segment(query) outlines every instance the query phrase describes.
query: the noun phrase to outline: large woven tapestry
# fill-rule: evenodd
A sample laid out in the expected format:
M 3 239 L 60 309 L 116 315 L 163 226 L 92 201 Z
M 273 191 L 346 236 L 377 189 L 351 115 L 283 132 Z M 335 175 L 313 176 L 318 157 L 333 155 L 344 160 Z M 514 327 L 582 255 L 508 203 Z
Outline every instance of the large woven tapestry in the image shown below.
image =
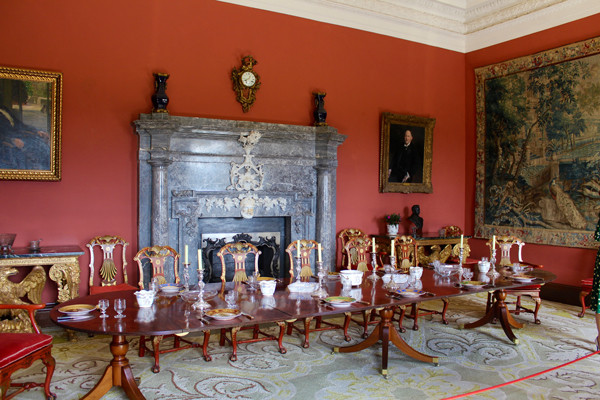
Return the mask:
M 600 37 L 524 57 L 476 69 L 477 147 L 477 166 L 475 224 L 475 237 L 504 234 L 516 235 L 527 242 L 574 247 L 594 247 L 593 231 L 597 222 L 600 206 Z

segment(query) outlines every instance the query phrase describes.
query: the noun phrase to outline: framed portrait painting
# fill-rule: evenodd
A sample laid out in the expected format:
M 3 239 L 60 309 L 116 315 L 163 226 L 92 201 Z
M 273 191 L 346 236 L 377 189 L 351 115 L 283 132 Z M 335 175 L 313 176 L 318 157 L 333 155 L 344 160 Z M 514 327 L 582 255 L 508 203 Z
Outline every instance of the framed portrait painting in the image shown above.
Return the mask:
M 381 120 L 380 165 L 380 192 L 411 193 L 415 192 L 432 193 L 431 175 L 433 130 L 436 119 L 423 117 L 390 113 L 383 113 Z
M 600 37 L 476 69 L 476 96 L 477 142 L 475 218 L 475 236 L 486 238 L 496 235 L 512 235 L 532 243 L 585 248 L 598 247 L 593 238 L 600 207 Z
M 61 114 L 62 74 L 56 72 L 0 67 L 0 179 L 9 180 L 34 180 L 57 181 L 61 179 Z

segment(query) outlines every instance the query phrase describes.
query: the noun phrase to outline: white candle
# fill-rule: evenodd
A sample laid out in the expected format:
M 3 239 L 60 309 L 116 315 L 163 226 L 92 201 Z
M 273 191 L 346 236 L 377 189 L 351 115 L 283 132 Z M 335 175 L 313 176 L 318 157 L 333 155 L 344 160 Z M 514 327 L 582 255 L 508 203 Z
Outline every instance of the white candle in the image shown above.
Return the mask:
M 461 234 L 460 248 L 462 249 L 463 247 L 463 235 Z
M 318 243 L 318 261 L 321 262 L 322 260 L 322 248 L 320 243 Z
M 198 267 L 199 271 L 202 271 L 203 269 L 202 254 L 201 249 L 198 249 Z
M 187 264 L 188 264 L 188 245 L 185 245 L 184 250 L 184 255 L 185 255 L 184 259 L 184 263 Z
M 495 247 L 496 239 L 495 235 L 493 235 L 492 248 L 493 250 Z
M 373 236 L 372 241 L 372 252 L 375 252 L 376 251 L 375 244 L 375 239 Z
M 395 239 L 392 239 L 391 244 L 391 255 L 392 257 L 395 256 Z
M 297 255 L 299 258 L 301 254 L 300 251 L 300 242 L 301 241 L 297 240 Z

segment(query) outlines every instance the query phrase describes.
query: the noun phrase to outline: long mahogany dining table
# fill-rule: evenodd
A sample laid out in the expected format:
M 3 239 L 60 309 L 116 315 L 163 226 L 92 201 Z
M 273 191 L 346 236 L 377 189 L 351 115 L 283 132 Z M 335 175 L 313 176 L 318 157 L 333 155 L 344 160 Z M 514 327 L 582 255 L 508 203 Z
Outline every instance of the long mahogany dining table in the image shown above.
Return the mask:
M 206 316 L 198 318 L 197 312 L 191 310 L 191 303 L 185 301 L 178 295 L 158 295 L 152 308 L 139 308 L 133 291 L 111 292 L 80 297 L 57 305 L 50 312 L 51 321 L 63 328 L 87 333 L 112 335 L 110 350 L 113 357 L 99 381 L 83 399 L 99 399 L 114 386 L 121 386 L 130 399 L 145 399 L 134 378 L 126 355 L 129 345 L 126 336 L 153 336 L 203 331 L 295 320 L 302 318 L 332 315 L 365 310 L 377 310 L 381 318 L 375 328 L 365 340 L 355 345 L 334 348 L 333 351 L 346 353 L 359 351 L 382 341 L 382 358 L 381 373 L 387 378 L 388 356 L 390 342 L 407 355 L 421 361 L 438 364 L 438 358 L 417 351 L 404 341 L 396 329 L 392 319 L 395 308 L 417 302 L 489 291 L 494 291 L 494 304 L 480 320 L 464 326 L 464 328 L 474 328 L 495 320 L 499 321 L 507 337 L 517 345 L 518 340 L 510 327 L 522 327 L 511 316 L 504 301 L 506 294 L 503 290 L 532 284 L 502 278 L 496 279 L 494 284 L 467 290 L 456 285 L 456 280 L 440 277 L 426 268 L 421 280 L 422 289 L 427 294 L 418 298 L 410 297 L 390 296 L 381 279 L 374 282 L 366 278 L 372 273 L 366 273 L 360 287 L 353 288 L 350 292 L 342 292 L 341 281 L 327 279 L 324 285 L 330 296 L 350 294 L 359 301 L 343 308 L 333 308 L 307 294 L 291 293 L 286 289 L 287 281 L 279 281 L 274 296 L 262 296 L 259 290 L 251 291 L 247 285 L 227 283 L 224 288 L 219 284 L 208 284 L 205 290 L 219 290 L 219 295 L 209 300 L 213 309 L 226 307 L 223 297 L 225 290 L 238 290 L 239 309 L 255 318 L 242 316 L 226 321 L 207 320 Z M 101 298 L 109 298 L 111 306 L 107 311 L 109 318 L 99 318 L 99 311 L 94 311 L 91 319 L 77 321 L 58 320 L 65 315 L 58 308 L 76 304 L 87 304 L 96 305 Z M 548 271 L 536 270 L 528 273 L 536 277 L 536 284 L 550 282 L 557 277 Z M 125 298 L 128 306 L 124 312 L 125 318 L 116 319 L 113 305 L 116 298 Z

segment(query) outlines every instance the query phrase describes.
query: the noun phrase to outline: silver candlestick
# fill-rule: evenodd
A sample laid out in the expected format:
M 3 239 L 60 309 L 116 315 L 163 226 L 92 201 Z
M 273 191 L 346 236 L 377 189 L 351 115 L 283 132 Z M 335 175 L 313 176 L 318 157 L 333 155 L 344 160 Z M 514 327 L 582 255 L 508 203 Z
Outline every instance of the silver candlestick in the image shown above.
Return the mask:
M 492 253 L 490 261 L 490 270 L 488 274 L 492 279 L 492 285 L 495 286 L 495 282 L 496 278 L 498 278 L 500 274 L 496 271 L 496 248 L 492 249 Z
M 204 300 L 204 290 L 205 284 L 203 281 L 203 268 L 199 268 L 198 271 L 198 285 L 199 291 L 198 300 L 191 306 L 196 310 L 204 311 L 206 309 L 210 308 L 210 304 Z
M 372 274 L 367 278 L 370 280 L 375 281 L 381 278 L 376 273 L 377 268 L 377 264 L 376 259 L 377 254 L 374 250 L 372 253 L 371 251 L 371 256 Z
M 296 277 L 296 282 L 300 282 L 301 280 L 301 271 L 302 267 L 301 262 L 301 255 L 296 255 L 295 258 L 294 262 L 295 264 L 295 268 L 297 272 Z
M 460 247 L 459 250 L 459 259 L 458 272 L 459 282 L 462 282 L 463 274 L 463 257 L 464 251 L 463 247 Z
M 189 283 L 190 279 L 189 270 L 189 263 L 184 263 L 183 277 L 184 279 L 184 289 L 186 292 L 189 291 Z
M 318 273 L 317 275 L 318 277 L 318 289 L 312 293 L 312 296 L 315 297 L 320 298 L 324 298 L 328 297 L 328 294 L 326 290 L 323 285 L 323 280 L 326 274 L 323 266 L 323 262 L 321 261 L 316 261 Z
M 392 269 L 390 280 L 386 287 L 388 291 L 395 291 L 399 289 L 400 287 L 394 278 L 397 272 L 396 267 L 396 257 L 394 256 L 390 256 L 390 262 Z

